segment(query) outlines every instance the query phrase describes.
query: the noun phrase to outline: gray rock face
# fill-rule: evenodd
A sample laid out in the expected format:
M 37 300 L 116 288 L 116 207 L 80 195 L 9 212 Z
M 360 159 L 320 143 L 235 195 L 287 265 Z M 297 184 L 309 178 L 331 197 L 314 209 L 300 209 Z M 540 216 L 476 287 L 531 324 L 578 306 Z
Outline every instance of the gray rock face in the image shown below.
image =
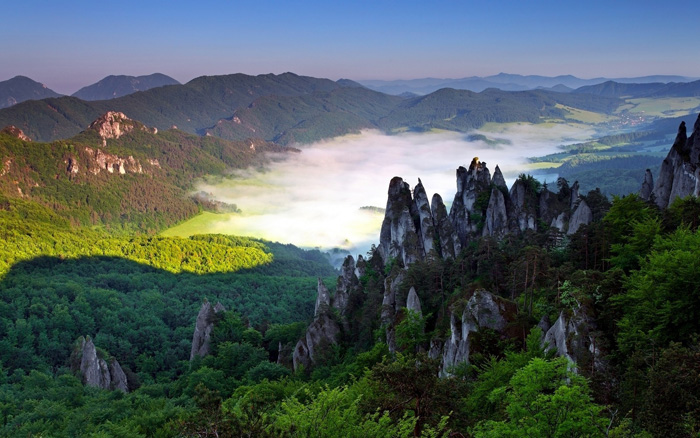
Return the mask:
M 514 304 L 481 289 L 476 291 L 469 300 L 460 318 L 451 311 L 450 315 L 451 333 L 450 337 L 445 343 L 443 348 L 441 376 L 450 376 L 450 370 L 455 366 L 463 362 L 468 362 L 470 350 L 469 334 L 477 331 L 481 328 L 488 328 L 501 333 L 506 327 L 511 317 L 517 313 Z
M 482 234 L 484 236 L 502 236 L 508 231 L 508 218 L 506 208 L 505 198 L 500 190 L 493 187 L 487 208 L 484 226 Z
M 418 313 L 422 318 L 422 308 L 420 300 L 416 292 L 414 287 L 412 286 L 409 291 L 406 303 L 406 308 L 411 311 Z
M 435 194 L 432 199 L 431 206 L 432 214 L 440 246 L 439 250 L 442 257 L 446 259 L 454 259 L 461 251 L 461 246 L 459 238 L 448 216 L 446 208 L 439 194 Z
M 570 201 L 569 208 L 570 210 L 574 210 L 577 202 L 580 196 L 579 191 L 579 185 L 578 181 L 575 181 L 570 190 Z
M 91 338 L 89 336 L 80 338 L 80 363 L 79 368 L 83 378 L 83 383 L 86 385 L 109 390 L 119 390 L 126 393 L 129 392 L 128 387 L 127 378 L 119 363 L 116 359 L 111 358 L 109 365 L 105 359 L 98 356 L 96 348 Z
M 317 357 L 331 345 L 337 343 L 341 330 L 340 325 L 332 318 L 331 309 L 330 295 L 327 289 L 319 278 L 316 304 L 316 310 L 314 320 L 308 328 L 303 338 L 298 341 L 294 349 L 292 357 L 294 370 L 301 366 L 307 369 L 313 365 Z M 347 260 L 344 264 L 344 271 L 350 271 L 354 276 L 354 267 Z
M 315 303 L 314 316 L 315 317 L 322 313 L 327 312 L 331 305 L 330 293 L 320 277 L 318 278 L 317 289 L 317 298 Z
M 685 122 L 681 123 L 674 143 L 662 164 L 659 176 L 655 183 L 653 193 L 656 204 L 661 208 L 666 208 L 678 197 L 682 198 L 691 195 L 698 196 L 700 192 L 700 115 L 694 126 L 694 130 L 690 137 L 687 136 Z
M 591 334 L 592 321 L 581 309 L 577 309 L 570 317 L 562 311 L 558 319 L 545 334 L 543 344 L 546 350 L 556 349 L 556 354 L 561 357 L 566 357 L 575 364 L 579 363 L 587 356 L 593 360 L 596 367 L 601 367 L 600 352 L 596 345 L 595 339 Z
M 115 358 L 110 361 L 109 369 L 111 380 L 111 388 L 115 390 L 119 390 L 125 393 L 128 393 L 128 384 L 126 375 L 121 367 L 119 363 Z
M 644 180 L 641 188 L 639 194 L 640 198 L 646 200 L 650 199 L 653 192 L 654 185 L 653 176 L 650 169 L 646 169 Z
M 498 165 L 496 165 L 492 179 L 492 183 L 497 187 L 502 187 L 507 189 L 507 185 L 502 173 Z
M 80 370 L 83 376 L 83 381 L 85 385 L 106 389 L 110 389 L 111 378 L 108 366 L 105 360 L 97 356 L 96 348 L 91 338 L 82 339 L 82 355 L 80 363 Z
M 345 260 L 341 268 L 341 274 L 338 278 L 337 282 L 336 293 L 332 300 L 332 307 L 338 310 L 342 316 L 345 312 L 349 297 L 350 291 L 356 287 L 359 281 L 355 271 L 356 271 L 356 267 L 354 259 L 351 255 L 348 255 Z
M 394 177 L 390 183 L 386 210 L 380 234 L 379 252 L 384 262 L 394 259 L 406 266 L 422 258 L 423 253 L 422 242 L 412 216 L 412 210 L 416 210 L 411 196 L 411 192 L 408 184 L 398 177 Z
M 592 221 L 593 217 L 592 211 L 586 203 L 585 200 L 581 199 L 576 209 L 573 213 L 569 222 L 569 227 L 567 232 L 568 236 L 574 234 L 580 227 L 580 226 L 589 224 Z
M 450 210 L 449 217 L 455 229 L 460 241 L 461 246 L 464 247 L 474 232 L 477 231 L 477 221 L 473 214 L 475 213 L 474 204 L 481 193 L 488 190 L 490 191 L 491 179 L 490 173 L 485 163 L 480 162 L 477 157 L 472 160 L 468 170 L 463 167 L 457 168 L 457 192 Z
M 428 256 L 432 251 L 436 250 L 433 243 L 435 235 L 434 222 L 430 205 L 428 201 L 427 195 L 420 179 L 418 183 L 414 188 L 413 192 L 415 209 L 418 214 L 418 229 L 424 253 L 424 256 Z
M 362 255 L 358 255 L 358 257 L 355 269 L 355 274 L 358 279 L 365 275 L 367 262 L 365 260 Z
M 400 290 L 400 286 L 405 278 L 405 271 L 401 270 L 393 277 L 386 277 L 384 284 L 384 295 L 382 303 L 381 315 L 380 316 L 382 325 L 386 326 L 386 333 L 387 345 L 390 352 L 393 353 L 397 350 L 394 327 L 396 318 L 397 311 L 403 307 L 406 307 L 407 301 L 407 295 Z
M 191 349 L 190 360 L 191 361 L 197 356 L 203 357 L 209 354 L 210 350 L 210 341 L 211 333 L 214 327 L 216 314 L 225 311 L 225 309 L 222 304 L 217 302 L 216 306 L 212 306 L 211 303 L 205 300 L 201 307 L 196 320 Z
M 524 231 L 528 229 L 534 230 L 536 227 L 537 209 L 539 205 L 536 201 L 535 195 L 528 192 L 527 184 L 518 178 L 511 188 L 509 194 L 511 205 L 509 216 L 512 231 Z

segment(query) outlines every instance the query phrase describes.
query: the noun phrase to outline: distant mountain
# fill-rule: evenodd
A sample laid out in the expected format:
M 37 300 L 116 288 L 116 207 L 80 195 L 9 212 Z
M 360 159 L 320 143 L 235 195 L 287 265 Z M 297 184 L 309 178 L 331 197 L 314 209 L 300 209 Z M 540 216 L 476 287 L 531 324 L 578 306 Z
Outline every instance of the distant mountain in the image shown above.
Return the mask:
M 27 77 L 21 76 L 13 77 L 15 78 L 0 82 L 0 109 L 7 108 L 19 103 L 29 100 L 35 100 L 53 97 L 59 97 L 61 95 L 48 88 L 44 85 Z
M 515 74 L 499 73 L 500 74 L 484 77 L 471 76 L 459 79 L 448 79 L 428 78 L 408 80 L 394 80 L 390 81 L 374 80 L 364 80 L 359 82 L 371 89 L 389 94 L 399 95 L 405 92 L 425 95 L 443 88 L 451 88 L 479 92 L 489 88 L 496 88 L 506 91 L 521 91 L 541 88 L 546 89 L 553 89 L 558 86 L 563 86 L 571 89 L 575 89 L 585 86 L 598 84 L 612 80 L 622 83 L 681 82 L 688 82 L 693 79 L 680 76 L 666 76 L 660 75 L 635 78 L 625 78 L 613 79 L 603 78 L 583 79 L 570 75 L 565 75 L 553 77 L 534 75 L 527 76 Z
M 154 88 L 169 85 L 179 85 L 180 83 L 174 79 L 166 75 L 159 73 L 155 73 L 150 75 L 134 77 L 122 75 L 116 76 L 112 75 L 108 76 L 94 84 L 82 88 L 71 96 L 89 101 L 113 99 L 134 93 L 140 91 L 145 91 Z
M 183 85 L 160 87 L 114 99 L 88 102 L 72 97 L 51 98 L 41 102 L 25 102 L 0 111 L 0 126 L 14 125 L 23 130 L 28 136 L 36 141 L 50 141 L 74 136 L 83 130 L 101 114 L 111 111 L 119 111 L 134 119 L 162 130 L 176 126 L 181 130 L 192 133 L 202 133 L 221 119 L 229 118 L 236 109 L 246 107 L 261 97 L 272 95 L 282 97 L 329 91 L 342 86 L 331 80 L 301 76 L 291 73 L 252 76 L 241 74 L 199 77 Z
M 542 90 L 534 91 L 510 92 L 492 89 L 477 93 L 464 90 L 442 89 L 428 95 L 409 98 L 388 95 L 367 89 L 341 88 L 329 92 L 281 98 L 269 96 L 258 100 L 248 107 L 236 110 L 233 117 L 219 121 L 204 132 L 219 137 L 238 140 L 255 136 L 282 144 L 303 143 L 353 132 L 368 128 L 380 129 L 389 132 L 399 130 L 425 131 L 433 129 L 441 129 L 464 132 L 477 128 L 488 122 L 539 122 L 542 118 L 563 119 L 568 114 L 562 105 L 583 110 L 610 113 L 622 103 L 619 99 L 585 95 L 565 94 Z
M 609 97 L 624 97 L 633 98 L 652 97 L 656 98 L 663 97 L 687 97 L 700 96 L 700 79 L 699 81 L 676 83 L 649 83 L 645 84 L 637 83 L 623 83 L 615 81 L 609 81 L 596 85 L 580 87 L 572 92 L 574 93 L 583 93 Z

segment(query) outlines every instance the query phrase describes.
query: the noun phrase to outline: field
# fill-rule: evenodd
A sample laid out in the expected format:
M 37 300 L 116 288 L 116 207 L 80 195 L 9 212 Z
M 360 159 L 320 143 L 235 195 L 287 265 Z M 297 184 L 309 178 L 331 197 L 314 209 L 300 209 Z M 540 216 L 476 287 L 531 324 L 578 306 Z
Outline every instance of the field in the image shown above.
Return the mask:
M 631 99 L 627 100 L 627 104 L 618 108 L 617 113 L 619 114 L 623 112 L 638 114 L 642 113 L 647 116 L 656 117 L 679 117 L 693 112 L 697 112 L 700 108 L 700 97 L 685 97 L 681 98 L 649 98 Z

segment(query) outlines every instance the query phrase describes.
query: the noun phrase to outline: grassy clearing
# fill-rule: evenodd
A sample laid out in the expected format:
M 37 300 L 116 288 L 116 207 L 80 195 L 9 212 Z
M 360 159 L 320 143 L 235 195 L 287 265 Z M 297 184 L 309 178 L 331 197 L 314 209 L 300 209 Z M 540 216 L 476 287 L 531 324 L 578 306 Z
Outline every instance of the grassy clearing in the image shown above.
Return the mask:
M 648 116 L 659 117 L 677 117 L 685 115 L 700 107 L 700 97 L 684 97 L 680 98 L 659 98 L 655 99 L 651 98 L 629 99 L 626 104 L 618 108 L 617 113 L 624 111 L 635 114 L 639 113 L 643 113 Z
M 566 106 L 557 103 L 556 107 L 565 110 L 570 114 L 565 117 L 568 120 L 576 121 L 588 124 L 596 124 L 609 122 L 615 119 L 616 117 L 594 112 L 582 110 Z
M 168 237 L 187 237 L 198 234 L 205 234 L 215 232 L 214 230 L 218 223 L 226 221 L 236 213 L 226 213 L 222 214 L 209 212 L 203 212 L 183 222 L 160 233 L 161 236 Z

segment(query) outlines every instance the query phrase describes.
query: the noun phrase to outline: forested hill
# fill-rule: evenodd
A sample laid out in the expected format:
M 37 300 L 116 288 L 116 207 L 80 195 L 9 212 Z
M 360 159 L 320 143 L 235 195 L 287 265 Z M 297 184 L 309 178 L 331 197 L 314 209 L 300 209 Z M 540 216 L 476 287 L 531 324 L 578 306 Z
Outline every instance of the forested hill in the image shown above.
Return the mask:
M 205 197 L 189 198 L 193 179 L 206 175 L 223 173 L 227 169 L 263 164 L 267 159 L 266 152 L 289 152 L 279 146 L 259 140 L 233 142 L 211 137 L 200 137 L 174 129 L 157 133 L 152 129 L 119 113 L 106 113 L 82 133 L 68 140 L 45 143 L 27 141 L 19 130 L 8 130 L 0 133 L 0 193 L 5 197 L 32 200 L 47 206 L 76 225 L 92 225 L 103 224 L 115 229 L 138 230 L 151 233 L 190 217 L 201 209 L 236 208 L 210 202 Z
M 161 87 L 111 100 L 87 102 L 71 97 L 66 97 L 26 102 L 0 111 L 0 126 L 13 125 L 21 129 L 31 138 L 38 141 L 49 141 L 72 137 L 86 128 L 93 119 L 108 111 L 120 111 L 134 119 L 162 130 L 175 126 L 185 132 L 200 134 L 208 133 L 232 140 L 239 140 L 253 137 L 282 143 L 309 142 L 370 127 L 387 130 L 403 129 L 422 130 L 435 128 L 462 131 L 479 127 L 488 122 L 540 121 L 546 119 L 563 119 L 567 114 L 561 105 L 582 110 L 612 113 L 622 102 L 613 97 L 567 94 L 541 90 L 510 93 L 493 89 L 478 93 L 449 89 L 443 89 L 429 95 L 405 99 L 369 90 L 349 81 L 336 82 L 286 73 L 281 75 L 248 76 L 240 74 L 197 78 L 185 84 Z

